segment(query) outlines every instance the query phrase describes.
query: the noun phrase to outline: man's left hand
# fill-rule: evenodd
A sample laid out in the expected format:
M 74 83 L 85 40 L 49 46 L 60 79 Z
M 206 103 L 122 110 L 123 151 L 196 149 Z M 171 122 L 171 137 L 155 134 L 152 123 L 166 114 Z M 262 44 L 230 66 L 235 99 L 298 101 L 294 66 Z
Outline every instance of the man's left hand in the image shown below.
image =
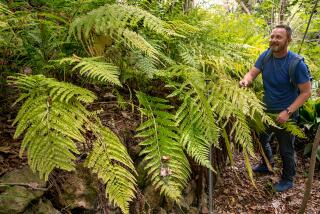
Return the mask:
M 277 121 L 278 122 L 281 124 L 285 123 L 289 118 L 290 116 L 286 110 L 282 111 L 278 114 Z

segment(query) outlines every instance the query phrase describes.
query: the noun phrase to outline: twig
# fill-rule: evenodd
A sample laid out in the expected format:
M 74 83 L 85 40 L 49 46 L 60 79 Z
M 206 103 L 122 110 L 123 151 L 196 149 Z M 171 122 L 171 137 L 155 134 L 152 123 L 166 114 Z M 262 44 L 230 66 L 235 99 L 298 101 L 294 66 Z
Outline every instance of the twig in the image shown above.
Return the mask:
M 0 187 L 3 186 L 22 186 L 27 187 L 32 189 L 37 190 L 47 191 L 49 189 L 47 188 L 42 188 L 38 187 L 38 184 L 36 183 L 0 183 Z
M 308 201 L 310 197 L 311 190 L 313 179 L 315 167 L 317 150 L 320 140 L 320 127 L 319 125 L 317 131 L 313 144 L 312 151 L 309 169 L 308 180 L 307 179 L 305 190 L 304 197 L 299 210 L 299 214 L 303 214 L 305 211 L 307 204 Z
M 300 54 L 302 47 L 303 44 L 307 33 L 312 19 L 312 17 L 316 10 L 317 6 L 319 0 L 316 0 L 316 1 L 310 15 L 308 22 L 307 27 L 306 29 L 301 43 L 300 46 L 298 53 L 299 54 Z

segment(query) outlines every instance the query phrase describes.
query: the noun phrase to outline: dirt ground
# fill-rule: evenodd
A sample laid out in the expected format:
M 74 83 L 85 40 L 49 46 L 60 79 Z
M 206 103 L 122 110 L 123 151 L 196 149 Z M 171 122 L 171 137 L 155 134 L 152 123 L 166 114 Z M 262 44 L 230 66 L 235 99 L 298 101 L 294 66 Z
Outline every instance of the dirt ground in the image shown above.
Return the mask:
M 297 175 L 294 183 L 294 187 L 286 192 L 282 193 L 276 193 L 271 185 L 279 180 L 281 172 L 281 162 L 279 156 L 275 156 L 276 161 L 275 174 L 271 175 L 254 175 L 256 183 L 257 189 L 251 184 L 247 174 L 241 154 L 237 154 L 235 157 L 235 164 L 226 168 L 222 174 L 215 189 L 214 196 L 214 213 L 225 214 L 248 214 L 246 213 L 253 214 L 257 213 L 262 214 L 290 214 L 297 213 L 300 207 L 304 195 L 305 183 L 307 179 L 307 173 L 309 166 L 309 160 L 302 159 L 300 155 L 297 156 Z M 311 196 L 305 214 L 320 214 L 320 176 L 319 169 L 316 169 L 313 183 Z M 259 163 L 257 159 L 250 162 L 253 166 Z

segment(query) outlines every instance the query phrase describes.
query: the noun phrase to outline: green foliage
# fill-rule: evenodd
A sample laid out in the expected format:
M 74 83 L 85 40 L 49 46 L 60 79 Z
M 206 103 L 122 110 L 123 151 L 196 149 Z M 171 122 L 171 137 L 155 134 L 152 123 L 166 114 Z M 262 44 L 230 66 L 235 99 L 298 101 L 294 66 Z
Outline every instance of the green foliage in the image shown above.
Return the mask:
M 178 95 L 182 101 L 182 103 L 176 113 L 176 122 L 180 130 L 181 136 L 180 141 L 183 146 L 191 157 L 193 157 L 196 162 L 213 170 L 209 158 L 210 147 L 213 143 L 218 148 L 219 129 L 217 126 L 210 104 L 207 99 L 205 82 L 202 74 L 195 72 L 189 75 L 184 83 L 173 92 L 170 96 Z
M 296 122 L 295 122 L 290 119 L 286 122 L 281 124 L 279 123 L 277 123 L 273 126 L 278 126 L 276 127 L 281 128 L 288 132 L 289 132 L 296 136 L 301 138 L 305 138 L 306 137 L 304 133 L 299 127 Z M 274 114 L 268 113 L 268 114 L 275 122 L 278 115 L 279 114 Z
M 320 120 L 320 99 L 316 99 L 316 100 L 309 99 L 300 109 L 299 114 L 300 112 L 300 119 L 299 124 L 303 126 L 305 129 L 305 131 L 307 139 L 307 143 L 304 148 L 304 155 L 307 155 L 311 153 L 313 141 L 315 137 L 319 124 Z M 320 146 L 318 146 L 317 154 L 317 158 L 320 162 Z
M 86 161 L 86 166 L 100 177 L 106 185 L 106 194 L 112 202 L 119 206 L 124 213 L 129 213 L 128 209 L 129 203 L 134 198 L 136 182 L 135 176 L 136 172 L 134 168 L 133 163 L 125 148 L 116 135 L 106 127 L 102 126 L 98 118 L 94 117 L 94 114 L 86 110 L 83 104 L 88 104 L 93 102 L 96 97 L 93 93 L 86 89 L 64 82 L 59 82 L 54 79 L 45 77 L 41 75 L 27 76 L 22 75 L 13 78 L 12 82 L 20 89 L 22 93 L 16 102 L 24 101 L 13 124 L 17 124 L 14 139 L 24 134 L 20 152 L 21 157 L 27 149 L 28 164 L 33 171 L 38 171 L 41 178 L 47 180 L 50 173 L 56 168 L 70 171 L 75 170 L 75 163 L 76 155 L 80 153 L 78 146 L 79 143 L 87 143 L 84 135 L 88 130 L 92 131 L 96 137 L 93 148 Z M 92 117 L 95 118 L 92 122 Z
M 176 201 L 180 199 L 182 189 L 186 186 L 190 173 L 190 168 L 189 163 L 183 151 L 183 147 L 179 142 L 178 130 L 174 120 L 174 115 L 167 111 L 172 108 L 166 99 L 148 96 L 141 92 L 136 92 L 141 106 L 140 110 L 148 119 L 140 125 L 138 129 L 139 133 L 135 136 L 145 138 L 139 145 L 143 147 L 143 148 L 140 154 L 144 156 L 143 162 L 145 162 L 147 173 L 156 189 L 160 189 L 160 193 L 165 195 Z
M 70 84 L 46 78 L 40 75 L 35 76 L 19 76 L 15 78 L 15 82 L 22 93 L 17 101 L 24 101 L 14 122 L 17 126 L 14 138 L 17 138 L 25 132 L 20 151 L 20 156 L 22 156 L 25 150 L 28 149 L 28 163 L 33 171 L 38 171 L 41 178 L 47 180 L 50 173 L 55 167 L 69 171 L 76 169 L 74 167 L 75 154 L 78 154 L 79 152 L 74 141 L 85 142 L 85 138 L 80 134 L 85 131 L 83 127 L 84 123 L 88 121 L 89 113 L 80 102 L 90 103 L 96 98 L 94 94 L 87 90 Z
M 110 130 L 106 127 L 100 127 L 95 127 L 94 130 L 97 135 L 97 139 L 94 143 L 94 146 L 92 151 L 86 160 L 86 166 L 92 169 L 93 172 L 98 174 L 98 177 L 101 178 L 106 185 L 106 195 L 110 201 L 115 203 L 116 205 L 120 207 L 123 213 L 129 213 L 129 202 L 135 197 L 136 179 L 135 177 L 136 173 L 132 160 L 127 152 L 126 147 L 122 144 L 117 136 Z
M 116 85 L 121 86 L 121 84 L 119 78 L 119 71 L 117 67 L 109 63 L 103 62 L 100 57 L 84 58 L 74 56 L 72 57 L 64 58 L 60 60 L 59 59 L 60 64 L 66 63 L 70 64 L 74 64 L 77 63 L 72 69 L 72 71 L 79 69 L 79 75 L 84 76 L 92 79 L 95 80 L 95 79 L 101 82 L 108 82 Z
M 78 18 L 74 20 L 71 26 L 70 34 L 74 35 L 88 47 L 91 48 L 90 41 L 95 38 L 91 35 L 108 35 L 117 42 L 121 42 L 133 49 L 138 49 L 152 58 L 157 58 L 158 52 L 153 46 L 148 43 L 142 35 L 132 29 L 136 28 L 140 26 L 163 36 L 169 36 L 176 35 L 174 31 L 170 30 L 162 20 L 141 9 L 140 8 L 126 5 L 108 5 L 108 4 L 92 11 L 86 15 Z

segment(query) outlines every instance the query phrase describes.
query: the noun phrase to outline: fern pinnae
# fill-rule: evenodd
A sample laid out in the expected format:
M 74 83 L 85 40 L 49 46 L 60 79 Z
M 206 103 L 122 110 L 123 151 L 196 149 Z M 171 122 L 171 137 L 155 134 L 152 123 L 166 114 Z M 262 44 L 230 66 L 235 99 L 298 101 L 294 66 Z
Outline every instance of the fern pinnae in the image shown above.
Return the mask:
M 92 171 L 98 174 L 98 177 L 102 179 L 106 185 L 106 194 L 110 201 L 115 203 L 116 205 L 120 207 L 123 213 L 129 213 L 129 203 L 134 197 L 135 193 L 136 181 L 135 177 L 136 173 L 132 160 L 130 159 L 125 147 L 122 144 L 119 139 L 112 131 L 105 127 L 98 126 L 94 128 L 98 138 L 94 143 L 94 147 L 92 153 L 87 157 L 86 162 L 86 166 L 92 169 Z
M 182 188 L 185 184 L 189 176 L 190 172 L 189 164 L 184 154 L 181 146 L 177 140 L 179 137 L 176 133 L 176 128 L 173 120 L 174 116 L 162 110 L 173 108 L 167 104 L 168 100 L 148 96 L 138 91 L 137 96 L 142 107 L 148 118 L 147 122 L 142 123 L 142 127 L 138 128 L 140 130 L 136 137 L 142 137 L 146 138 L 138 145 L 144 146 L 140 154 L 144 156 L 143 162 L 145 162 L 145 169 L 147 170 L 147 174 L 155 188 L 161 190 L 159 191 L 174 200 L 179 200 Z
M 79 69 L 79 74 L 83 76 L 87 77 L 93 80 L 97 80 L 101 82 L 106 83 L 106 82 L 120 86 L 122 86 L 120 82 L 119 77 L 120 73 L 118 67 L 114 66 L 113 64 L 104 62 L 101 57 L 82 58 L 77 56 L 72 56 L 74 57 L 69 57 L 58 60 L 59 64 L 67 63 L 71 65 L 76 64 L 72 69 L 72 71 L 75 71 Z
M 46 78 L 40 75 L 33 76 L 20 76 L 16 77 L 18 87 L 22 86 L 23 90 L 28 91 L 21 95 L 26 98 L 14 122 L 17 126 L 14 138 L 18 137 L 25 132 L 20 151 L 20 157 L 27 149 L 28 163 L 33 171 L 38 171 L 41 178 L 47 180 L 50 173 L 54 168 L 58 168 L 69 171 L 75 169 L 75 154 L 79 153 L 74 141 L 82 142 L 86 141 L 82 134 L 85 130 L 83 127 L 85 122 L 88 122 L 89 112 L 81 105 L 80 100 L 86 103 L 92 102 L 95 96 L 92 92 L 69 84 L 59 82 L 51 78 Z M 28 85 L 29 88 L 24 87 Z

